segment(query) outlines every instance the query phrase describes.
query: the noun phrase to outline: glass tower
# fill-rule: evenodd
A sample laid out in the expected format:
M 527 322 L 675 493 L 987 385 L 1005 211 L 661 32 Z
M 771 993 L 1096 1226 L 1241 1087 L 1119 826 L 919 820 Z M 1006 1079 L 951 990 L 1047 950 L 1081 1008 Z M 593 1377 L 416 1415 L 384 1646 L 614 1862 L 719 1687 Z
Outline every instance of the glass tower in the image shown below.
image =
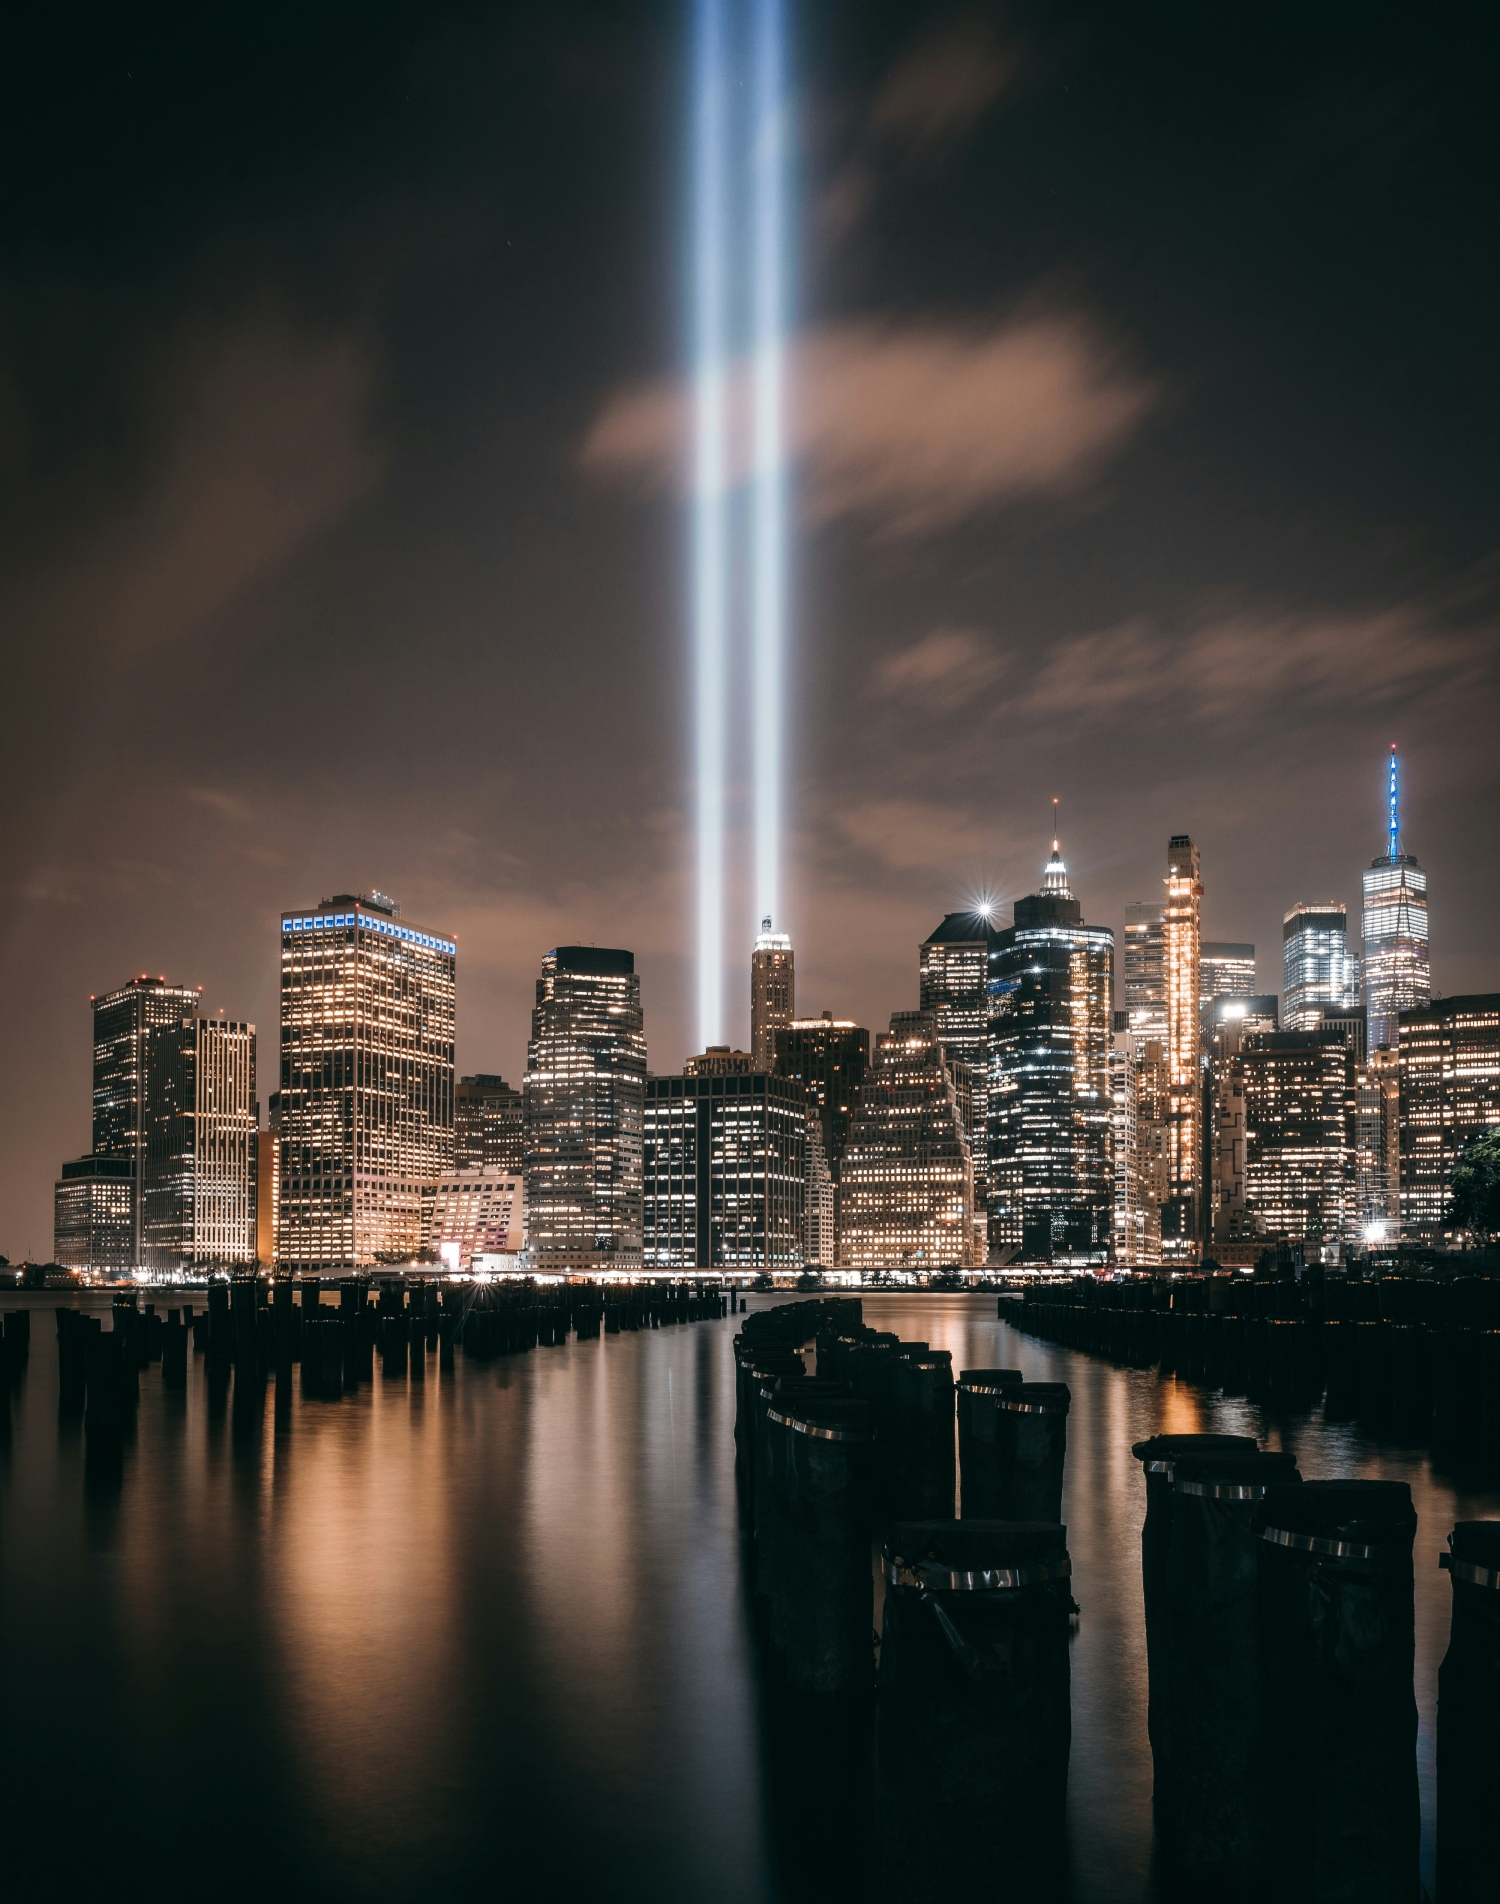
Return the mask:
M 643 1122 L 647 1055 L 638 976 L 629 950 L 588 946 L 561 946 L 546 953 L 536 991 L 524 1089 L 524 1173 L 529 1243 L 539 1269 L 596 1271 L 640 1268 L 643 1242 Z
M 1198 1258 L 1202 1197 L 1202 1084 L 1200 1066 L 1201 905 L 1203 895 L 1198 848 L 1189 836 L 1170 837 L 1163 923 L 1163 964 L 1166 1031 L 1164 1046 L 1167 1097 L 1164 1128 L 1165 1200 L 1162 1207 L 1162 1247 L 1165 1260 L 1192 1261 Z
M 1397 1050 L 1399 1074 L 1399 1201 L 1402 1235 L 1434 1244 L 1444 1236 L 1451 1170 L 1470 1138 L 1500 1124 L 1500 994 L 1450 996 L 1402 1013 Z
M 803 1263 L 809 1131 L 818 1127 L 796 1082 L 749 1071 L 647 1079 L 644 1109 L 644 1257 L 646 1265 L 666 1269 L 792 1269 Z
M 1399 818 L 1398 757 L 1393 744 L 1390 756 L 1388 784 L 1388 849 L 1363 875 L 1364 983 L 1368 1049 L 1396 1048 L 1400 1013 L 1424 1006 L 1431 998 L 1426 877 L 1415 857 L 1402 851 Z
M 1317 1245 L 1324 1261 L 1336 1260 L 1356 1224 L 1356 1060 L 1350 1045 L 1336 1029 L 1247 1034 L 1238 1063 L 1243 1080 L 1245 1138 L 1244 1199 L 1248 1213 L 1266 1239 Z
M 795 1013 L 795 979 L 793 951 L 789 935 L 773 932 L 771 919 L 765 916 L 752 953 L 751 976 L 751 1057 L 755 1071 L 770 1072 L 774 1063 L 776 1030 L 791 1023 Z
M 1112 1167 L 1113 1094 L 1110 1074 L 1114 955 L 1113 931 L 1085 926 L 1055 839 L 1040 893 L 1015 901 L 1013 926 L 999 934 L 993 962 L 988 1090 L 989 1238 L 991 1253 L 1019 1250 L 1027 1259 L 1103 1262 L 1110 1252 L 1116 1190 Z
M 849 1130 L 856 1113 L 869 1063 L 870 1037 L 868 1030 L 852 1021 L 835 1019 L 830 1011 L 818 1018 L 795 1020 L 777 1031 L 774 1070 L 777 1075 L 799 1081 L 820 1119 L 824 1154 L 835 1181 L 838 1176 Z
M 455 1166 L 459 1169 L 493 1166 L 508 1174 L 519 1175 L 522 1168 L 522 1094 L 497 1074 L 475 1074 L 458 1079 L 454 1100 Z
M 919 1008 L 931 1015 L 946 1056 L 967 1066 L 973 1081 L 975 1127 L 971 1135 L 977 1190 L 982 1197 L 987 1194 L 988 1161 L 985 1137 L 988 1063 L 989 983 L 993 976 L 993 958 L 1001 937 L 988 911 L 948 913 L 919 950 Z
M 171 1275 L 190 1266 L 223 1269 L 253 1266 L 257 1258 L 257 1173 L 256 1032 L 249 1023 L 196 1016 L 151 1031 L 148 1050 L 147 1128 L 142 1209 L 143 1266 Z
M 1255 949 L 1253 943 L 1203 942 L 1200 953 L 1200 997 L 1203 1002 L 1220 997 L 1252 996 L 1256 991 L 1256 972 Z
M 281 921 L 281 1194 L 278 1251 L 282 1267 L 313 1271 L 408 1261 L 421 1247 L 424 1189 L 452 1169 L 454 1148 L 454 1051 L 457 947 L 452 938 L 412 926 L 384 896 L 338 896 L 321 902 L 315 913 L 285 913 Z
M 1359 958 L 1348 949 L 1346 909 L 1343 904 L 1305 904 L 1300 902 L 1284 916 L 1282 1028 L 1291 1032 L 1317 1029 L 1327 1012 L 1347 1014 L 1359 1008 Z

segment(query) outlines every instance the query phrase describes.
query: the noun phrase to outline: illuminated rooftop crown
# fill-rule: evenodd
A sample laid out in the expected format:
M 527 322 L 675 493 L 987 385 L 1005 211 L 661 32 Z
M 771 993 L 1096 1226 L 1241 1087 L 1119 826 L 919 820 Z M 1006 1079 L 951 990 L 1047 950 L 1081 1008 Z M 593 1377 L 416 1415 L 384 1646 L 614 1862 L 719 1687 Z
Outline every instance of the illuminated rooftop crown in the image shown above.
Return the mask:
M 1052 854 L 1045 868 L 1042 889 L 1043 893 L 1069 899 L 1073 897 L 1069 887 L 1066 867 L 1061 857 L 1059 842 L 1055 837 L 1052 844 Z
M 790 937 L 786 934 L 773 932 L 771 916 L 764 916 L 761 923 L 761 930 L 755 941 L 755 951 L 791 952 L 792 948 Z

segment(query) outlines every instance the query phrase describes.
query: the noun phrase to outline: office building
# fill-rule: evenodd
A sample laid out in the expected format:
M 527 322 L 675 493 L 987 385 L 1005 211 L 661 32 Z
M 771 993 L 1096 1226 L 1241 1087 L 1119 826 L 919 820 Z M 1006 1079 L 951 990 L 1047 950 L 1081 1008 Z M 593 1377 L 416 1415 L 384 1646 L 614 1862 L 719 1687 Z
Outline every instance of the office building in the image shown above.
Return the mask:
M 644 1260 L 648 1268 L 679 1270 L 737 1269 L 767 1271 L 799 1268 L 804 1260 L 809 1109 L 798 1085 L 762 1072 L 715 1072 L 646 1079 L 644 1100 L 643 1207 Z
M 1245 1123 L 1245 1206 L 1259 1233 L 1271 1241 L 1314 1245 L 1323 1261 L 1335 1261 L 1355 1228 L 1355 1162 L 1356 1062 L 1348 1043 L 1338 1033 L 1318 1030 L 1247 1034 L 1238 1060 L 1243 1076 Z
M 1201 911 L 1203 892 L 1198 849 L 1190 837 L 1180 834 L 1169 839 L 1163 926 L 1163 969 L 1166 1033 L 1164 1045 L 1168 1076 L 1164 1141 L 1166 1196 L 1162 1209 L 1163 1260 L 1179 1264 L 1198 1260 L 1202 1209 L 1202 1105 L 1200 1001 Z
M 1204 1122 L 1205 1243 L 1219 1263 L 1242 1261 L 1255 1228 L 1245 1200 L 1246 1122 L 1243 1067 L 1240 1058 L 1246 1036 L 1256 1030 L 1276 1030 L 1275 998 L 1256 999 L 1226 995 L 1203 1002 L 1205 1067 Z M 1270 1006 L 1269 1014 L 1251 1014 L 1247 1008 L 1253 1005 Z
M 796 1019 L 776 1031 L 774 1074 L 797 1081 L 819 1114 L 824 1148 L 831 1174 L 837 1182 L 849 1131 L 857 1111 L 869 1062 L 870 1038 L 868 1030 L 849 1020 L 839 1020 L 826 1010 L 818 1018 Z
M 475 1074 L 458 1079 L 454 1095 L 454 1163 L 457 1170 L 489 1166 L 518 1177 L 522 1171 L 523 1095 L 497 1074 Z
M 991 967 L 990 1065 L 988 1083 L 988 1242 L 991 1255 L 1019 1249 L 1024 1260 L 1084 1263 L 1107 1261 L 1115 1224 L 1116 1189 L 1111 1154 L 1114 1107 L 1111 1079 L 1114 937 L 1111 929 L 1086 926 L 1055 839 L 1040 892 L 1015 901 L 1013 924 L 999 934 Z
M 256 1102 L 256 1027 L 244 1022 L 194 1016 L 151 1029 L 148 1040 L 145 1155 L 141 1226 L 143 1267 L 171 1276 L 191 1267 L 215 1271 L 255 1265 L 258 1107 Z
M 1415 857 L 1403 851 L 1400 824 L 1397 749 L 1391 748 L 1388 784 L 1388 850 L 1363 874 L 1363 922 L 1364 986 L 1368 1049 L 1395 1048 L 1401 1012 L 1423 1009 L 1431 997 L 1426 876 Z
M 1160 1263 L 1160 1202 L 1151 1168 L 1150 1154 L 1142 1142 L 1140 1067 L 1128 1035 L 1117 1035 L 1109 1057 L 1111 1104 L 1113 1207 L 1112 1243 L 1114 1260 L 1123 1267 L 1137 1268 Z
M 989 988 L 994 974 L 993 959 L 1001 937 L 989 910 L 948 913 L 919 949 L 919 1008 L 931 1015 L 946 1056 L 966 1066 L 972 1080 L 975 1124 L 970 1133 L 978 1193 L 987 1194 L 988 1158 L 986 1143 L 990 1003 Z
M 1440 1242 L 1444 1236 L 1451 1172 L 1469 1139 L 1500 1123 L 1500 993 L 1443 998 L 1400 1014 L 1398 1040 L 1400 1143 L 1400 1218 L 1403 1237 L 1426 1243 Z
M 54 1191 L 54 1261 L 66 1268 L 109 1274 L 124 1272 L 138 1266 L 133 1223 L 136 1204 L 134 1168 L 131 1156 L 89 1155 L 64 1163 Z
M 1255 946 L 1250 943 L 1228 942 L 1203 942 L 1200 951 L 1200 1001 L 1206 1001 L 1221 997 L 1241 997 L 1254 995 L 1256 988 Z
M 755 1071 L 769 1073 L 773 1067 L 776 1030 L 791 1023 L 795 1015 L 795 987 L 794 954 L 789 936 L 773 932 L 771 918 L 765 917 L 753 949 L 751 967 L 751 1055 Z
M 143 1203 L 146 1151 L 149 1039 L 156 1029 L 177 1026 L 200 1010 L 201 990 L 142 975 L 112 992 L 93 998 L 92 1154 L 98 1157 L 128 1158 L 131 1166 L 131 1232 L 127 1264 L 137 1266 L 144 1262 Z
M 811 1269 L 832 1269 L 837 1263 L 836 1187 L 828 1162 L 823 1140 L 821 1118 L 816 1108 L 810 1104 L 805 1107 L 807 1124 L 803 1251 L 805 1265 Z
M 1360 1240 L 1370 1245 L 1399 1241 L 1401 1224 L 1400 1193 L 1400 1079 L 1398 1053 L 1392 1046 L 1380 1045 L 1368 1053 L 1359 1064 L 1356 1083 L 1356 1228 Z
M 967 1130 L 973 1112 L 968 1068 L 945 1054 L 932 1015 L 920 1011 L 893 1013 L 889 1032 L 879 1035 L 844 1152 L 839 1182 L 839 1265 L 858 1270 L 900 1269 L 919 1271 L 975 1266 L 982 1254 L 976 1229 L 974 1175 Z
M 284 1269 L 314 1271 L 409 1261 L 421 1246 L 422 1189 L 453 1169 L 457 944 L 448 936 L 410 924 L 384 894 L 327 898 L 313 911 L 284 913 L 281 920 L 281 1185 L 279 1255 Z
M 643 1247 L 643 1122 L 646 1079 L 646 1046 L 638 976 L 629 950 L 588 946 L 560 946 L 546 953 L 536 990 L 524 1088 L 524 1174 L 529 1245 L 540 1270 L 606 1272 L 640 1267 Z
M 424 1191 L 423 1246 L 449 1267 L 467 1272 L 476 1254 L 518 1255 L 525 1243 L 524 1185 L 520 1174 L 491 1163 L 453 1169 Z
M 1166 1042 L 1165 915 L 1161 902 L 1133 901 L 1125 906 L 1122 952 L 1124 1011 L 1127 1031 L 1136 1039 Z
M 256 1260 L 263 1268 L 274 1268 L 279 1260 L 280 1183 L 280 1091 L 271 1093 L 268 1103 L 267 1125 L 259 1133 L 257 1148 L 256 1212 Z
M 1348 948 L 1346 909 L 1341 903 L 1314 905 L 1299 903 L 1284 916 L 1282 1028 L 1293 1032 L 1317 1029 L 1325 1011 L 1346 1012 L 1360 1009 L 1359 960 Z

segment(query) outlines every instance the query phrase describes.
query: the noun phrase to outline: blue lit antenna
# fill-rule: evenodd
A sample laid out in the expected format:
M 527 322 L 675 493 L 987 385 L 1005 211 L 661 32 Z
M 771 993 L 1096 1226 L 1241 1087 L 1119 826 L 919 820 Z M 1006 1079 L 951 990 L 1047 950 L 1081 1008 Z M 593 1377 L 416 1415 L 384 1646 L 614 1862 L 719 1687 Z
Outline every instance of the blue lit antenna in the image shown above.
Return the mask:
M 1388 792 L 1389 815 L 1388 819 L 1389 855 L 1393 862 L 1400 855 L 1400 833 L 1398 799 L 1399 793 L 1397 748 L 1396 743 L 1392 743 L 1390 753 Z

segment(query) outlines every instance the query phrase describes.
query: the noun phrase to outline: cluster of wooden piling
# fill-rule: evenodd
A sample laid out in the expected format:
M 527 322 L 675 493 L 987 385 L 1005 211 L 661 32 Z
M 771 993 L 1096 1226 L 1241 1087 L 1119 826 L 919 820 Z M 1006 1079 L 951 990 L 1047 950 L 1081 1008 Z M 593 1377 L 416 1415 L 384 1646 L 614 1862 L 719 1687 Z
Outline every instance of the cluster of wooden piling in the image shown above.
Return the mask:
M 858 1300 L 823 1299 L 756 1312 L 737 1336 L 736 1462 L 753 1542 L 755 1590 L 773 1660 L 791 1691 L 847 1703 L 874 1699 L 879 1847 L 886 1878 L 908 1899 L 947 1897 L 958 1883 L 990 1884 L 1001 1844 L 1007 1873 L 1023 1888 L 1054 1881 L 1060 1856 L 1070 1737 L 1068 1631 L 1074 1608 L 1061 1506 L 1068 1395 L 1062 1384 L 1025 1384 L 1016 1370 L 952 1371 L 950 1354 L 863 1327 Z M 872 1549 L 877 1550 L 885 1588 L 878 1672 L 874 1661 Z M 817 1357 L 811 1376 L 802 1350 L 811 1340 Z M 955 1483 L 962 1485 L 963 1518 L 955 1517 Z
M 1273 1406 L 1297 1409 L 1323 1402 L 1326 1418 L 1357 1420 L 1369 1433 L 1429 1447 L 1435 1459 L 1500 1472 L 1500 1281 L 1473 1277 L 1444 1284 L 1399 1278 L 1305 1290 L 1293 1284 L 1255 1284 L 1239 1278 L 1219 1276 L 1123 1283 L 1077 1282 L 1025 1290 L 1024 1299 L 1000 1298 L 1001 1318 L 1031 1335 L 1131 1366 L 1149 1368 Z
M 456 1347 L 478 1361 L 620 1332 L 718 1318 L 727 1313 L 724 1294 L 699 1282 L 472 1285 L 421 1278 L 344 1278 L 328 1291 L 319 1279 L 246 1278 L 208 1284 L 206 1305 L 174 1305 L 163 1313 L 129 1289 L 114 1293 L 109 1331 L 101 1317 L 68 1308 L 56 1309 L 62 1412 L 83 1417 L 89 1433 L 120 1434 L 132 1423 L 139 1396 L 139 1371 L 160 1360 L 164 1388 L 186 1388 L 189 1351 L 204 1355 L 210 1389 L 227 1389 L 230 1373 L 237 1374 L 236 1399 L 256 1393 L 252 1379 L 299 1374 L 305 1396 L 335 1400 L 371 1381 L 377 1356 L 387 1379 L 425 1380 L 429 1354 L 451 1369 Z

